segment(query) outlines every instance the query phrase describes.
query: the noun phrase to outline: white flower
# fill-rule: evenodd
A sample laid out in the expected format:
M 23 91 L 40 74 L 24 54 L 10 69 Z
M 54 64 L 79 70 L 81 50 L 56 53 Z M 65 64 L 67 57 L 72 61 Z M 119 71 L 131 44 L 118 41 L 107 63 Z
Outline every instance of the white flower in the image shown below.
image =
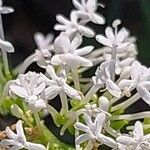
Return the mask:
M 121 150 L 127 149 L 128 150 L 148 150 L 150 147 L 150 134 L 144 136 L 143 130 L 143 126 L 142 126 L 141 122 L 137 121 L 135 124 L 133 132 L 133 136 L 132 137 L 128 135 L 122 135 L 118 137 L 117 138 L 118 145 L 120 149 Z
M 88 22 L 90 21 L 97 24 L 104 24 L 105 22 L 105 21 L 104 17 L 96 12 L 97 8 L 98 8 L 98 4 L 97 0 L 81 0 L 81 2 L 78 0 L 73 0 L 73 3 L 76 8 L 78 11 L 76 12 L 79 18 L 83 19 L 85 21 L 83 22 Z
M 127 29 L 123 28 L 117 33 L 115 33 L 113 32 L 113 28 L 109 27 L 108 26 L 105 30 L 106 37 L 102 35 L 97 35 L 96 38 L 97 41 L 105 46 L 112 48 L 112 49 L 115 48 L 118 50 L 118 49 L 122 49 L 126 47 L 130 44 L 130 41 L 127 40 L 129 35 L 129 31 L 128 33 Z
M 14 48 L 12 44 L 10 42 L 2 40 L 1 38 L 0 41 L 0 48 L 1 50 L 9 53 L 13 53 L 14 52 Z
M 128 93 L 134 89 L 135 87 L 142 98 L 146 103 L 150 105 L 150 92 L 149 94 L 150 87 L 149 89 L 150 85 L 150 70 L 146 68 L 147 67 L 141 65 L 138 61 L 134 61 L 132 64 L 130 71 L 131 79 L 127 80 L 129 79 L 124 79 L 119 82 L 118 86 L 123 90 Z
M 51 62 L 54 65 L 66 65 L 70 67 L 86 66 L 84 67 L 92 66 L 92 62 L 89 60 L 83 57 L 85 55 L 92 51 L 94 47 L 92 46 L 85 46 L 87 47 L 76 49 L 81 45 L 82 41 L 82 37 L 78 34 L 76 35 L 72 41 L 71 42 L 67 34 L 63 32 L 64 33 L 61 33 L 59 37 L 57 37 L 54 43 L 54 46 L 56 54 L 52 57 Z
M 111 80 L 111 76 L 113 67 L 112 67 L 114 62 L 112 59 L 111 61 L 105 62 L 104 62 L 99 66 L 101 67 L 98 67 L 95 73 L 96 76 L 95 76 L 92 78 L 95 85 L 99 85 L 100 86 L 105 85 L 107 90 L 114 96 L 116 97 L 120 97 L 121 91 L 119 87 Z
M 47 83 L 49 85 L 44 91 L 46 100 L 47 99 L 52 99 L 56 97 L 56 96 L 62 92 L 66 93 L 66 95 L 67 95 L 71 98 L 77 99 L 81 100 L 82 98 L 82 93 L 74 89 L 66 83 L 66 75 L 65 75 L 62 73 L 59 78 L 58 76 L 57 76 L 53 67 L 49 65 L 48 65 L 46 69 L 48 74 L 49 74 L 52 80 L 48 80 Z
M 84 132 L 86 132 L 82 134 L 78 136 L 77 136 L 75 140 L 77 145 L 78 145 L 86 141 L 96 142 L 100 142 L 107 145 L 108 146 L 113 148 L 116 147 L 117 144 L 116 143 L 112 138 L 106 136 L 101 133 L 102 132 L 103 124 L 104 126 L 105 117 L 106 117 L 105 113 L 99 113 L 96 117 L 94 121 L 93 121 L 91 117 L 86 114 L 84 114 L 84 117 L 83 117 L 86 124 L 86 125 L 80 122 L 75 123 L 74 127 L 78 130 Z
M 10 86 L 10 91 L 17 95 L 18 96 L 25 99 L 25 100 L 33 110 L 35 109 L 40 110 L 44 108 L 46 108 L 46 103 L 44 99 L 42 99 L 42 93 L 46 86 L 46 84 L 45 80 L 44 75 L 33 72 L 27 72 L 29 73 L 25 74 L 26 75 L 20 74 L 17 80 L 13 81 L 13 82 Z
M 26 141 L 26 137 L 25 137 L 22 125 L 22 121 L 21 120 L 17 122 L 16 127 L 16 133 L 14 133 L 8 126 L 6 129 L 6 134 L 9 139 L 5 139 L 1 141 L 1 145 L 5 148 L 9 148 L 11 150 L 19 150 L 24 148 L 28 150 L 46 150 L 46 149 L 43 145 L 29 142 Z
M 3 1 L 1 0 L 0 1 L 0 14 L 6 14 L 14 12 L 14 9 L 10 7 L 2 6 L 3 5 Z
M 71 13 L 70 18 L 70 20 L 69 20 L 63 16 L 61 15 L 57 15 L 56 17 L 57 21 L 61 24 L 56 24 L 54 27 L 55 30 L 64 31 L 70 36 L 74 35 L 75 33 L 79 33 L 87 37 L 91 37 L 90 38 L 95 36 L 95 34 L 93 30 L 88 27 L 84 26 L 79 24 L 78 21 L 75 16 L 74 13 Z
M 35 52 L 33 61 L 36 62 L 37 62 L 37 63 L 40 67 L 45 68 L 49 63 L 50 65 L 51 56 L 52 56 L 51 52 L 52 46 L 53 48 L 52 44 L 53 38 L 54 38 L 52 34 L 48 34 L 46 37 L 41 33 L 37 33 L 34 35 L 34 39 L 38 47 L 38 48 Z

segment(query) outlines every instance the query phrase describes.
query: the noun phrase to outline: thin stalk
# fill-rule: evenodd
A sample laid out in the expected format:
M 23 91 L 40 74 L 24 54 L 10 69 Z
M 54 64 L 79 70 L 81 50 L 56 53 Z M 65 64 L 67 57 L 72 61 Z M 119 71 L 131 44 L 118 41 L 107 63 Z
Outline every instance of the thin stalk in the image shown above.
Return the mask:
M 137 93 L 131 97 L 126 101 L 111 108 L 111 110 L 112 112 L 117 110 L 120 109 L 124 110 L 130 106 L 138 100 L 140 99 L 140 95 Z
M 47 104 L 47 109 L 49 113 L 50 113 L 53 118 L 57 118 L 55 117 L 59 115 L 59 114 L 53 107 Z
M 40 122 L 40 118 L 38 113 L 39 112 L 35 111 L 33 112 L 36 123 L 39 130 L 41 133 L 43 131 L 42 126 Z
M 143 112 L 132 114 L 121 115 L 117 116 L 114 116 L 110 119 L 113 120 L 129 120 L 129 121 L 141 119 L 146 118 L 150 118 L 150 111 L 147 111 Z
M 7 52 L 6 52 L 2 50 L 2 58 L 4 65 L 4 70 L 6 77 L 8 75 L 9 77 L 10 74 L 8 61 Z M 5 40 L 3 26 L 2 17 L 0 14 L 0 38 L 3 40 Z
M 96 85 L 93 85 L 86 95 L 85 96 L 82 101 L 85 103 L 88 103 L 89 101 L 93 96 L 99 89 L 100 87 Z
M 60 96 L 62 107 L 60 113 L 63 115 L 67 113 L 68 111 L 68 102 L 66 94 L 63 92 L 62 93 L 61 91 Z
M 120 98 L 113 97 L 109 102 L 110 106 L 111 105 L 115 103 L 121 99 L 122 97 L 123 99 L 124 94 L 121 94 Z
M 79 91 L 80 91 L 80 85 L 78 73 L 77 67 L 74 67 L 70 70 L 72 71 L 72 75 L 74 83 L 75 89 Z

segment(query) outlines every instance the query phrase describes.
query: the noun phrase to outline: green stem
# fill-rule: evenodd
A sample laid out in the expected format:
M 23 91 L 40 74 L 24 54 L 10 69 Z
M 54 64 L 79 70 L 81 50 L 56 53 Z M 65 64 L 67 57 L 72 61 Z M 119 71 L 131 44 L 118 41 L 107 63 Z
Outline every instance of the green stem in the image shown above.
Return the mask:
M 136 120 L 146 118 L 150 118 L 150 111 L 144 111 L 146 112 L 142 112 L 133 114 L 129 114 L 116 116 L 112 116 L 111 120 L 127 120 L 131 121 L 132 120 Z
M 60 113 L 63 115 L 67 113 L 68 111 L 68 102 L 66 94 L 64 92 L 60 92 L 60 96 L 62 107 Z
M 6 52 L 2 50 L 2 59 L 4 64 L 4 68 L 5 74 L 6 76 L 10 76 L 9 66 L 8 61 L 7 52 Z M 0 38 L 3 40 L 5 40 L 4 35 L 3 24 L 2 20 L 2 16 L 0 14 Z
M 86 95 L 85 96 L 82 101 L 86 104 L 86 103 L 90 102 L 89 101 L 97 91 L 98 91 L 100 87 L 96 85 L 93 85 Z
M 74 83 L 75 89 L 79 91 L 80 91 L 80 85 L 78 73 L 77 67 L 74 67 L 70 70 L 72 71 L 72 75 Z
M 33 112 L 35 120 L 40 132 L 42 132 L 43 131 L 42 126 L 40 122 L 40 118 L 38 112 L 36 111 Z
M 137 93 L 131 97 L 126 101 L 111 108 L 111 112 L 113 112 L 119 109 L 120 109 L 124 110 L 130 106 L 138 100 L 140 99 L 140 95 Z

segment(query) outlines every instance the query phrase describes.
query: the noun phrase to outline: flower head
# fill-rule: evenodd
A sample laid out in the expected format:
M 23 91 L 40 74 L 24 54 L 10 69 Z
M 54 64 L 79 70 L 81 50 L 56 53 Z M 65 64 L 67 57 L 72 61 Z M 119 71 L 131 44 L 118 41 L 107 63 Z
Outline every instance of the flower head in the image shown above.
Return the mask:
M 19 75 L 18 79 L 15 80 L 10 86 L 10 92 L 12 92 L 18 96 L 25 99 L 25 100 L 33 110 L 36 109 L 40 110 L 44 108 L 46 108 L 46 102 L 42 97 L 42 93 L 46 86 L 46 84 L 45 80 L 44 75 L 33 72 L 28 72 L 28 73 L 24 75 L 22 74 Z
M 112 81 L 111 76 L 113 67 L 112 66 L 114 62 L 113 61 L 112 59 L 111 61 L 105 62 L 104 62 L 99 66 L 101 67 L 98 67 L 95 73 L 96 76 L 93 77 L 93 81 L 95 85 L 101 85 L 99 86 L 105 85 L 107 90 L 114 96 L 116 97 L 120 97 L 121 91 L 119 87 Z
M 102 112 L 98 114 L 94 120 L 93 122 L 93 120 L 89 115 L 85 114 L 84 115 L 84 120 L 86 124 L 86 125 L 80 122 L 75 123 L 74 127 L 78 130 L 84 132 L 84 133 L 78 136 L 75 140 L 77 145 L 78 145 L 86 141 L 95 142 L 100 142 L 107 145 L 108 146 L 113 148 L 116 147 L 117 144 L 116 143 L 113 139 L 102 134 L 102 130 L 105 120 L 106 116 L 105 113 Z
M 116 141 L 117 140 L 119 147 L 122 150 L 126 149 L 133 150 L 148 150 L 150 146 L 150 141 L 149 143 L 150 138 L 150 134 L 144 136 L 143 130 L 143 126 L 142 126 L 141 122 L 137 121 L 135 124 L 133 132 L 133 136 L 132 137 L 128 135 L 122 135 L 118 137 L 117 137 Z
M 61 24 L 56 24 L 54 27 L 55 30 L 67 32 L 65 33 L 69 35 L 69 36 L 76 35 L 74 34 L 78 33 L 87 37 L 94 37 L 95 34 L 93 30 L 88 27 L 81 25 L 83 24 L 78 23 L 78 21 L 74 14 L 75 13 L 71 13 L 70 18 L 70 20 L 69 20 L 63 16 L 61 15 L 57 15 L 56 17 L 57 21 Z
M 123 90 L 124 90 L 125 93 L 130 93 L 128 92 L 132 91 L 135 87 L 142 98 L 146 103 L 150 105 L 150 94 L 149 92 L 150 88 L 149 90 L 150 84 L 150 70 L 144 66 L 141 65 L 138 61 L 134 61 L 131 66 L 130 73 L 131 79 L 124 79 L 119 82 L 118 86 Z
M 22 125 L 22 121 L 20 120 L 19 120 L 16 125 L 16 133 L 13 132 L 10 128 L 11 127 L 7 127 L 6 130 L 6 134 L 9 139 L 5 139 L 1 141 L 1 145 L 5 148 L 10 148 L 10 150 L 19 150 L 24 148 L 28 150 L 37 150 L 35 149 L 42 150 L 46 150 L 46 149 L 43 145 L 29 142 L 26 141 L 26 137 L 25 137 Z
M 36 33 L 34 36 L 35 41 L 38 47 L 38 48 L 35 52 L 33 61 L 36 62 L 37 62 L 38 65 L 43 68 L 47 68 L 46 67 L 49 63 L 50 65 L 51 55 L 52 57 L 51 50 L 53 48 L 52 43 L 53 39 L 53 35 L 52 34 L 48 34 L 46 37 L 41 33 Z
M 82 1 L 76 0 L 74 0 L 72 1 L 76 9 L 77 9 L 76 14 L 81 20 L 82 18 L 82 22 L 84 22 L 85 23 L 90 21 L 97 24 L 104 24 L 105 22 L 105 21 L 104 17 L 96 12 L 98 7 L 98 3 L 97 0 L 80 0 Z
M 59 37 L 57 37 L 54 43 L 54 47 L 56 54 L 52 57 L 51 62 L 54 65 L 66 65 L 70 67 L 68 68 L 72 67 L 85 66 L 85 67 L 92 66 L 92 62 L 89 60 L 83 57 L 85 55 L 92 51 L 94 47 L 92 46 L 87 46 L 83 48 L 77 48 L 81 45 L 82 41 L 82 37 L 78 34 L 76 35 L 72 41 L 71 41 L 66 33 L 61 33 Z
M 46 100 L 47 99 L 52 99 L 56 97 L 56 96 L 62 92 L 66 93 L 66 95 L 67 95 L 71 98 L 77 99 L 81 100 L 82 99 L 82 95 L 81 92 L 78 91 L 73 88 L 66 83 L 66 76 L 64 72 L 61 72 L 63 73 L 59 75 L 61 76 L 57 76 L 53 67 L 49 65 L 48 65 L 46 69 L 47 71 L 47 72 L 51 78 L 52 79 L 47 81 L 48 86 L 44 91 Z

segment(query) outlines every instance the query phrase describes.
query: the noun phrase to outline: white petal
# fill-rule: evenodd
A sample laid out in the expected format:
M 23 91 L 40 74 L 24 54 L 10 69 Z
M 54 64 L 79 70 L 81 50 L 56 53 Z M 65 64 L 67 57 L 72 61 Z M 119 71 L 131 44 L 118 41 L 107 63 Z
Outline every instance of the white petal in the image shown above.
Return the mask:
M 50 86 L 44 90 L 45 96 L 46 99 L 50 99 L 50 100 L 54 98 L 59 94 L 62 89 L 62 88 L 56 85 L 51 85 L 53 86 Z
M 134 90 L 135 86 L 133 83 L 134 83 L 134 81 L 126 79 L 124 79 L 120 81 L 118 85 L 120 89 L 124 90 L 124 88 L 129 87 L 130 87 L 131 91 L 133 88 Z M 132 86 L 133 84 L 132 88 L 133 87 L 131 90 L 131 84 Z
M 56 18 L 56 20 L 62 24 L 66 25 L 70 24 L 70 21 L 65 17 L 61 15 L 57 15 Z
M 22 142 L 25 142 L 26 141 L 26 137 L 25 137 L 23 128 L 22 123 L 22 122 L 23 121 L 19 120 L 16 125 L 16 130 L 17 134 Z
M 103 16 L 97 13 L 94 13 L 90 14 L 91 21 L 95 23 L 96 24 L 101 24 L 99 25 L 104 24 L 105 24 L 105 20 Z
M 82 9 L 82 5 L 80 4 L 79 0 L 72 0 L 73 4 L 76 8 L 77 9 L 81 10 Z
M 97 35 L 96 38 L 97 41 L 102 44 L 106 46 L 111 47 L 113 46 L 111 41 L 102 35 Z
M 100 133 L 98 135 L 98 140 L 101 140 L 99 141 L 106 145 L 112 148 L 117 148 L 117 142 L 113 139 L 104 135 Z
M 137 90 L 143 100 L 149 105 L 150 105 L 150 92 L 146 89 L 147 88 L 142 85 L 138 85 L 140 86 L 137 86 Z
M 134 61 L 132 64 L 130 74 L 131 72 L 131 78 L 132 80 L 136 80 L 142 76 L 142 68 L 141 64 L 137 61 Z
M 80 56 L 85 55 L 91 52 L 94 48 L 93 46 L 88 46 L 81 48 L 74 51 L 75 53 L 76 54 Z
M 77 138 L 76 136 L 75 143 L 78 145 L 90 139 L 91 138 L 87 135 L 89 134 L 81 134 L 83 135 L 79 135 Z
M 46 68 L 46 71 L 50 76 L 53 80 L 57 80 L 58 78 L 58 77 L 55 72 L 54 67 L 50 65 L 49 64 Z
M 13 93 L 22 98 L 27 98 L 28 96 L 28 94 L 25 88 L 15 85 L 10 85 L 10 88 Z
M 118 44 L 123 42 L 125 39 L 126 38 L 129 36 L 129 31 L 128 33 L 127 29 L 123 28 L 118 32 L 117 37 L 117 42 Z
M 85 27 L 81 25 L 80 26 L 79 24 L 78 29 L 81 33 L 82 34 L 87 37 L 91 38 L 95 36 L 95 34 L 93 30 L 88 27 Z
M 0 7 L 0 13 L 3 14 L 7 14 L 15 12 L 14 11 L 14 9 L 10 7 L 8 7 L 2 6 L 4 7 Z
M 74 38 L 71 43 L 72 48 L 75 49 L 79 47 L 82 43 L 83 42 L 82 37 L 80 34 L 77 34 Z
M 9 53 L 13 53 L 14 52 L 14 48 L 12 44 L 10 42 L 4 41 L 1 39 L 0 40 L 0 48 L 1 50 Z
M 105 32 L 107 38 L 113 40 L 114 40 L 115 36 L 114 37 L 113 29 L 110 27 L 106 27 Z
M 26 149 L 33 150 L 46 150 L 46 149 L 42 144 L 38 144 L 29 142 L 26 142 L 25 147 Z
M 9 128 L 11 127 L 6 127 L 6 131 L 5 129 L 6 133 L 6 135 L 11 139 L 17 139 L 17 135 Z
M 106 89 L 114 96 L 118 98 L 120 97 L 121 93 L 121 91 L 119 87 L 111 80 L 107 80 L 106 85 Z
M 65 31 L 66 30 L 66 26 L 58 24 L 57 23 L 54 27 L 55 30 L 60 31 Z
M 64 88 L 64 92 L 71 98 L 81 100 L 82 98 L 82 93 L 76 90 L 67 84 L 65 84 L 63 88 Z
M 63 32 L 55 39 L 54 44 L 54 48 L 57 54 L 58 53 L 65 53 L 69 52 L 69 51 L 71 47 L 70 40 L 68 36 L 65 32 Z
M 84 120 L 88 127 L 91 128 L 93 125 L 94 127 L 94 124 L 91 118 L 88 114 L 85 113 L 83 117 Z
M 143 136 L 144 136 L 142 123 L 139 121 L 138 120 L 135 124 L 133 132 L 133 135 L 134 137 L 137 141 L 142 140 Z
M 102 112 L 103 113 L 99 113 L 96 117 L 94 123 L 96 130 L 95 128 L 96 133 L 95 134 L 99 133 L 100 132 L 101 132 L 104 122 L 106 118 L 106 114 Z
M 1 145 L 5 147 L 8 146 L 12 145 L 16 145 L 16 141 L 11 139 L 4 139 L 1 141 Z
M 78 63 L 80 66 L 89 67 L 93 66 L 93 65 L 92 61 L 89 60 L 83 57 L 77 56 L 76 55 L 76 59 Z
M 88 11 L 91 12 L 97 11 L 96 10 L 98 6 L 97 1 L 97 0 L 87 0 L 86 6 Z
M 116 141 L 119 142 L 119 143 L 127 146 L 131 144 L 131 143 L 135 143 L 135 139 L 131 137 L 125 136 L 122 135 L 122 136 L 117 137 Z
M 85 132 L 89 132 L 90 128 L 82 123 L 78 122 L 74 124 L 74 127 L 78 130 Z
M 34 90 L 33 94 L 38 95 L 41 93 L 42 93 L 42 92 L 45 88 L 46 87 L 46 83 L 44 82 L 42 83 L 38 86 L 39 87 L 34 88 Z

